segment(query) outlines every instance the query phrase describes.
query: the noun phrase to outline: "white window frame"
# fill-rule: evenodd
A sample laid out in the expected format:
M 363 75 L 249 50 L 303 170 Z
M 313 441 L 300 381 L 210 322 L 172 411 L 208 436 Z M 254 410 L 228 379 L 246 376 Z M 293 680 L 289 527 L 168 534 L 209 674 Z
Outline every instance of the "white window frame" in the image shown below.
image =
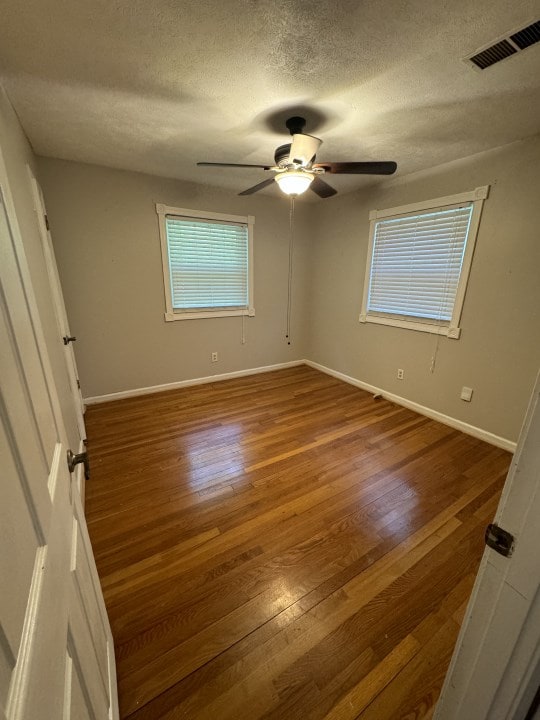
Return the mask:
M 373 210 L 369 213 L 370 225 L 369 243 L 364 283 L 362 306 L 359 321 L 363 323 L 373 323 L 444 335 L 457 340 L 460 336 L 461 330 L 459 326 L 473 257 L 484 200 L 488 197 L 489 185 L 479 187 L 472 191 L 382 210 Z M 368 312 L 368 303 L 376 221 L 385 218 L 404 216 L 413 213 L 432 210 L 442 210 L 447 206 L 458 205 L 465 202 L 472 202 L 473 207 L 458 286 L 456 294 L 452 317 L 449 323 L 442 324 L 438 319 L 432 321 L 405 319 L 398 316 L 373 314 Z
M 166 307 L 165 320 L 169 321 L 238 316 L 255 316 L 254 301 L 253 240 L 253 229 L 255 222 L 254 216 L 241 216 L 173 207 L 162 204 L 156 204 L 156 210 L 159 220 L 159 226 L 164 284 L 165 302 Z M 217 309 L 186 311 L 173 308 L 169 259 L 169 253 L 166 229 L 166 219 L 167 215 L 196 219 L 221 221 L 247 224 L 248 235 L 248 307 L 239 309 Z

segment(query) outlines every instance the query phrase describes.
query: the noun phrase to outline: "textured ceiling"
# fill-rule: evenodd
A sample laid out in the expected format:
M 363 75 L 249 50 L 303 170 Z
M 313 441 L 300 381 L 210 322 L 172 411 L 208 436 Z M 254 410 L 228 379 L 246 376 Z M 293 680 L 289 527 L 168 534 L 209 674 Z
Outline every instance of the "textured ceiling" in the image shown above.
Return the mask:
M 311 122 L 306 129 L 324 140 L 318 160 L 396 160 L 401 175 L 465 156 L 540 132 L 540 44 L 482 72 L 471 69 L 461 58 L 504 34 L 539 19 L 539 0 L 252 0 L 3 0 L 0 28 L 0 75 L 36 153 L 151 173 L 241 190 L 265 178 L 264 171 L 196 168 L 196 160 L 269 163 L 276 146 L 287 141 L 285 127 L 281 136 L 274 129 L 287 108 L 304 107 Z M 334 176 L 330 180 L 341 193 L 374 181 L 366 177 Z M 279 192 L 275 186 L 264 192 Z

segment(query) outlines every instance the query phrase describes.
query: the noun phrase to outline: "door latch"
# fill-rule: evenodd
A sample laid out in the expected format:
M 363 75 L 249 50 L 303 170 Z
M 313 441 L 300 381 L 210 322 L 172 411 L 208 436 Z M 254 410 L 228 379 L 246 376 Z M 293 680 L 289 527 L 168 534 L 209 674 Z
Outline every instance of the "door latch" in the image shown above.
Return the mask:
M 76 454 L 74 454 L 71 450 L 67 450 L 67 460 L 69 472 L 73 473 L 77 464 L 84 464 L 84 472 L 85 480 L 90 480 L 90 467 L 88 457 L 88 455 L 86 451 Z
M 496 523 L 492 523 L 487 526 L 485 533 L 485 541 L 486 545 L 505 557 L 510 557 L 512 554 L 514 549 L 515 539 L 511 533 L 501 528 Z
M 74 342 L 78 339 L 74 336 L 63 336 L 63 344 L 67 346 L 70 342 Z

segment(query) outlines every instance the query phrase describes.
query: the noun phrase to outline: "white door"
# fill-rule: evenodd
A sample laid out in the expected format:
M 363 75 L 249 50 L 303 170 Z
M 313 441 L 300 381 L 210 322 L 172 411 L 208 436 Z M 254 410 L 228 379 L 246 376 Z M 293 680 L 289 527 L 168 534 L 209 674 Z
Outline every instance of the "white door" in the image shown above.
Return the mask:
M 31 184 L 35 210 L 40 231 L 50 287 L 54 306 L 58 329 L 58 341 L 63 343 L 65 361 L 76 412 L 80 438 L 86 440 L 86 432 L 84 420 L 84 404 L 81 392 L 73 344 L 74 340 L 71 334 L 55 256 L 43 194 L 41 188 L 32 172 L 31 168 L 27 166 Z M 83 487 L 80 495 L 84 497 Z
M 9 221 L 15 217 L 8 189 L 5 185 L 0 191 L 0 613 L 0 716 L 9 720 L 99 720 L 118 717 L 113 643 L 78 493 L 73 487 L 66 459 L 66 434 L 18 228 Z M 0 179 L 6 177 L 0 155 Z
M 530 707 L 540 680 L 540 375 L 538 377 L 516 452 L 509 471 L 495 520 L 496 524 L 513 535 L 515 544 L 513 554 L 507 558 L 487 546 L 434 718 L 440 720 L 524 720 Z

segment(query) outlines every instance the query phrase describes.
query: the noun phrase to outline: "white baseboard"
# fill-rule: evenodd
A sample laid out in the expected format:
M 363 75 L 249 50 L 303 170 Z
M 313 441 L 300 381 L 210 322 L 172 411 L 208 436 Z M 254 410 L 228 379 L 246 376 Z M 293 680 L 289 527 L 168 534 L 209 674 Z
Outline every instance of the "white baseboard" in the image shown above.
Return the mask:
M 305 359 L 305 364 L 331 376 L 346 382 L 374 394 L 381 394 L 385 399 L 407 408 L 461 431 L 474 437 L 513 453 L 516 448 L 516 443 L 487 431 L 454 418 L 427 407 L 364 382 L 340 372 L 331 369 L 318 363 Z
M 260 367 L 158 385 L 117 392 L 103 395 L 85 398 L 84 403 L 88 405 L 101 403 L 186 387 L 215 382 L 293 367 L 305 364 L 324 373 L 374 394 L 380 394 L 390 401 L 454 428 L 472 436 L 508 451 L 515 452 L 516 446 L 514 442 L 415 402 L 389 392 L 385 390 L 324 366 L 311 360 L 304 359 Z
M 113 401 L 128 398 L 191 386 L 221 381 L 245 376 L 274 371 L 306 364 L 305 360 L 296 360 L 283 363 L 220 374 L 198 378 L 151 386 L 85 398 L 83 403 L 90 405 Z

